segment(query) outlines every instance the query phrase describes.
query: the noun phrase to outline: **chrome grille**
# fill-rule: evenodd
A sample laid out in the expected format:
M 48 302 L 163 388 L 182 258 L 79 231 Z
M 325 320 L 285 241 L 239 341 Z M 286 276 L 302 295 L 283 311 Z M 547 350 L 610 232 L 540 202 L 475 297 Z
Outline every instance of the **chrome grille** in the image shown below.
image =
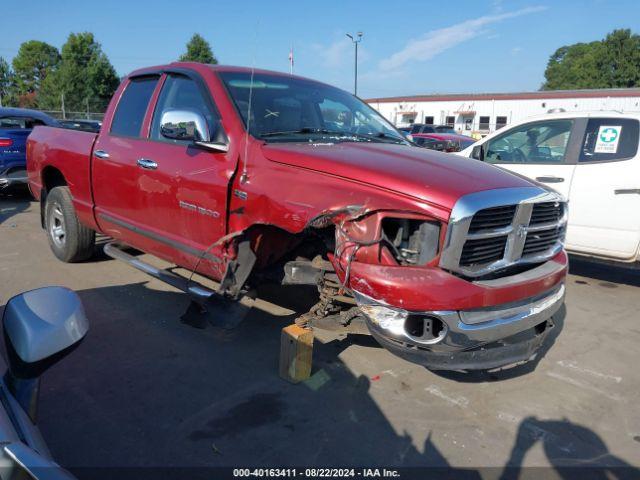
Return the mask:
M 544 262 L 562 250 L 566 221 L 566 205 L 560 194 L 538 187 L 500 189 L 479 192 L 462 197 L 453 208 L 440 261 L 440 267 L 472 278 L 507 269 L 513 265 Z

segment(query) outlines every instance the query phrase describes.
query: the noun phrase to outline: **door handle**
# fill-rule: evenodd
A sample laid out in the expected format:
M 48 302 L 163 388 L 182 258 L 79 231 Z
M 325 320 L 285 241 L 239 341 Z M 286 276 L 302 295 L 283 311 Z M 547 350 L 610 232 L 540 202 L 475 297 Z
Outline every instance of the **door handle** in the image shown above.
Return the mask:
M 94 156 L 103 159 L 108 159 L 110 155 L 109 154 L 109 153 L 103 150 L 95 150 L 94 152 Z
M 157 163 L 152 160 L 143 158 L 141 158 L 137 160 L 137 165 L 144 169 L 153 170 L 154 170 L 158 167 Z
M 631 188 L 629 189 L 618 189 L 614 190 L 614 194 L 618 195 L 625 194 L 640 194 L 640 188 L 635 189 Z
M 547 183 L 561 183 L 565 181 L 565 179 L 561 177 L 551 176 L 539 176 L 541 177 L 536 177 L 536 180 L 540 182 Z

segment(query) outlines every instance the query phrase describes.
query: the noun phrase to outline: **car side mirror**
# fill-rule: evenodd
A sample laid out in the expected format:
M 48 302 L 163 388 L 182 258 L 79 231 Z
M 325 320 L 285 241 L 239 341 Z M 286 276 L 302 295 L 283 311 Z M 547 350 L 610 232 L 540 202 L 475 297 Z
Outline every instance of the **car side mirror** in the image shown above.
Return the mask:
M 210 135 L 206 120 L 200 113 L 189 110 L 167 110 L 162 113 L 160 125 L 160 132 L 163 137 L 173 140 L 188 141 L 194 142 L 203 141 L 205 142 L 210 140 Z
M 45 287 L 20 294 L 10 299 L 5 308 L 3 315 L 4 336 L 9 366 L 5 379 L 9 390 L 34 420 L 39 377 L 51 366 L 71 352 L 85 336 L 88 330 L 88 322 L 81 301 L 75 292 L 63 287 Z
M 162 113 L 160 125 L 160 134 L 167 139 L 192 142 L 198 145 L 213 151 L 222 152 L 228 152 L 228 146 L 226 142 L 218 141 L 219 131 L 210 132 L 206 119 L 198 112 L 190 110 L 167 110 Z M 218 121 L 216 125 L 216 130 L 222 131 Z
M 471 154 L 471 158 L 476 159 L 482 161 L 484 160 L 484 150 L 482 145 L 478 145 L 473 147 Z

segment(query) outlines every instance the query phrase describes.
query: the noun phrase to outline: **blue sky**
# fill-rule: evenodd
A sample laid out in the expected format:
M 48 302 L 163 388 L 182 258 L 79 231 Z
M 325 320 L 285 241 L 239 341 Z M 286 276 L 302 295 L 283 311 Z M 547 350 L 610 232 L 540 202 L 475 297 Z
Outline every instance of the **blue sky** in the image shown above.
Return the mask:
M 351 91 L 353 82 L 353 48 L 345 33 L 363 31 L 364 37 L 361 44 L 359 94 L 364 97 L 443 92 L 492 92 L 537 90 L 541 84 L 548 56 L 562 45 L 599 39 L 614 28 L 629 28 L 640 34 L 640 2 L 593 0 L 572 1 L 530 0 L 445 1 L 335 0 L 261 1 L 149 0 L 33 0 L 18 2 L 3 0 L 3 14 L 0 18 L 0 55 L 9 61 L 16 53 L 22 41 L 40 39 L 61 48 L 69 32 L 92 31 L 120 75 L 136 68 L 175 60 L 184 49 L 186 42 L 195 31 L 202 34 L 211 44 L 221 63 L 243 65 L 287 71 L 289 47 L 294 45 L 295 73 L 325 81 Z

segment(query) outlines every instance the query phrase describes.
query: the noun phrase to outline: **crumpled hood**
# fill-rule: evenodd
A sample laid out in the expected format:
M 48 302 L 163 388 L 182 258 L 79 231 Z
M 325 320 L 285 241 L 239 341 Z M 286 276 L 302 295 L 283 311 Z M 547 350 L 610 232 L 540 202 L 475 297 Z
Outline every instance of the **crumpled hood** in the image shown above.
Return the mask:
M 326 173 L 409 195 L 415 198 L 450 209 L 460 197 L 469 193 L 493 189 L 516 187 L 532 187 L 532 183 L 507 171 L 476 160 L 416 147 L 393 144 L 354 142 L 329 144 L 273 143 L 262 146 L 264 155 L 271 161 Z

